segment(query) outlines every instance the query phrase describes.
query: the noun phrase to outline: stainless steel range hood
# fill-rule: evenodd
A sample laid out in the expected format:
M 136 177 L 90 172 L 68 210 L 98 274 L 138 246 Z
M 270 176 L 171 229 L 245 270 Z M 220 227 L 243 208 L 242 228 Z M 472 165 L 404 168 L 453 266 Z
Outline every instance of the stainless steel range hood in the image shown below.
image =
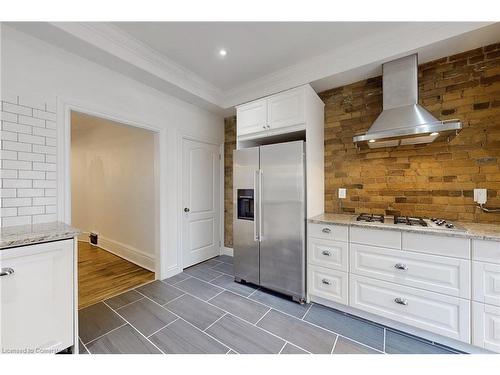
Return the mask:
M 418 69 L 417 54 L 414 54 L 383 64 L 383 111 L 365 134 L 353 137 L 353 141 L 360 146 L 367 146 L 371 148 L 392 147 L 403 145 L 430 143 L 442 136 L 456 135 L 462 127 L 461 121 L 457 120 L 440 121 L 424 108 L 418 104 Z

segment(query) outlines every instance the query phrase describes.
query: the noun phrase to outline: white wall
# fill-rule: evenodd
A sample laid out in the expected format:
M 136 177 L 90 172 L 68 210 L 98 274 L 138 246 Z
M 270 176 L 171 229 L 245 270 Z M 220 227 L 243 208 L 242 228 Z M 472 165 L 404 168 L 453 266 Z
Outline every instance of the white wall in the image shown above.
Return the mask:
M 161 277 L 177 273 L 181 267 L 180 236 L 179 192 L 178 179 L 180 175 L 179 162 L 180 155 L 179 138 L 183 136 L 190 136 L 206 141 L 218 144 L 223 144 L 223 118 L 217 115 L 166 95 L 117 73 L 79 57 L 68 53 L 42 41 L 6 26 L 2 24 L 1 89 L 2 97 L 24 97 L 48 103 L 56 102 L 58 139 L 57 140 L 58 171 L 57 208 L 58 217 L 64 220 L 67 209 L 64 205 L 64 172 L 65 140 L 60 137 L 60 132 L 65 123 L 65 114 L 61 106 L 68 102 L 93 112 L 108 113 L 120 117 L 121 122 L 131 122 L 148 126 L 163 130 L 161 135 L 160 144 L 164 144 L 160 160 L 162 189 L 161 193 L 161 204 L 162 234 L 159 246 L 163 249 Z
M 71 163 L 72 185 L 71 204 L 72 224 L 87 233 L 94 231 L 99 233 L 99 245 L 105 249 L 134 262 L 146 268 L 154 270 L 155 252 L 155 220 L 156 216 L 155 187 L 155 133 L 150 131 L 75 112 L 71 116 Z

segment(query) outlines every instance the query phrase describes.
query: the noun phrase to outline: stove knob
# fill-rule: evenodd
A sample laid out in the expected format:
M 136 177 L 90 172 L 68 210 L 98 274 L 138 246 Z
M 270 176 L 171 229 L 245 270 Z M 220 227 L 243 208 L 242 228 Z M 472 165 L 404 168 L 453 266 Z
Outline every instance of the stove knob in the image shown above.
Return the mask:
M 452 223 L 448 223 L 447 222 L 446 227 L 450 229 L 454 228 L 454 225 Z
M 435 218 L 431 218 L 431 219 L 432 222 L 436 222 L 438 220 Z

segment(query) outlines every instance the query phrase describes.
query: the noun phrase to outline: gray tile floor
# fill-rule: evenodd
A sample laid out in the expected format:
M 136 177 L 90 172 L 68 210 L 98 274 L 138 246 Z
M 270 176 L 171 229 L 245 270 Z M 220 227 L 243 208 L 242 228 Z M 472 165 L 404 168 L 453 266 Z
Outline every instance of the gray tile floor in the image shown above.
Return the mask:
M 171 278 L 161 281 L 155 281 L 79 311 L 80 352 L 85 354 L 114 353 L 203 353 L 224 354 L 245 353 L 304 354 L 308 353 L 335 354 L 380 354 L 384 353 L 453 354 L 453 350 L 320 305 L 314 304 L 300 305 L 283 296 L 251 285 L 234 283 L 232 258 L 223 255 L 194 266 Z

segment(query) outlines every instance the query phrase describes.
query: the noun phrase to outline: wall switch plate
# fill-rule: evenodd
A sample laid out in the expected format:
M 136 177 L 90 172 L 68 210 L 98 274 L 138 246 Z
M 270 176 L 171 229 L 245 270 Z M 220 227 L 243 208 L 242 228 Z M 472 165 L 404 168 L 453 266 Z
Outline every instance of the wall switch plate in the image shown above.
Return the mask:
M 485 204 L 487 200 L 487 189 L 474 189 L 474 201 L 478 203 L 479 204 Z
M 338 197 L 341 199 L 345 199 L 346 197 L 346 188 L 339 188 L 338 191 Z

